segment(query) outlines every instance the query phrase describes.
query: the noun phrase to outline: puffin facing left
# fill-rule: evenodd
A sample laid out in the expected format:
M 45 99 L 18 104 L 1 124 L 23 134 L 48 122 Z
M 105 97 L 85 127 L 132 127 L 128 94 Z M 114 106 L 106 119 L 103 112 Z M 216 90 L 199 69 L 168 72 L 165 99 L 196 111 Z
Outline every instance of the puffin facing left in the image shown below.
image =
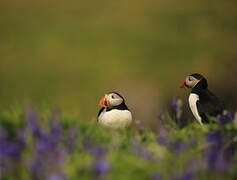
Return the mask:
M 98 122 L 103 126 L 108 128 L 117 129 L 122 129 L 127 127 L 131 124 L 132 120 L 132 115 L 130 111 L 125 103 L 125 100 L 119 93 L 115 92 L 111 92 L 109 93 L 104 95 L 101 99 L 99 103 L 99 105 L 101 108 L 98 114 Z
M 189 105 L 192 112 L 197 121 L 202 125 L 210 122 L 208 117 L 206 115 L 216 117 L 224 112 L 224 105 L 222 101 L 214 94 L 208 89 L 208 83 L 206 78 L 200 74 L 196 73 L 195 73 L 186 77 L 184 81 L 181 83 L 180 88 L 184 88 L 186 87 L 192 89 L 191 93 L 189 97 Z

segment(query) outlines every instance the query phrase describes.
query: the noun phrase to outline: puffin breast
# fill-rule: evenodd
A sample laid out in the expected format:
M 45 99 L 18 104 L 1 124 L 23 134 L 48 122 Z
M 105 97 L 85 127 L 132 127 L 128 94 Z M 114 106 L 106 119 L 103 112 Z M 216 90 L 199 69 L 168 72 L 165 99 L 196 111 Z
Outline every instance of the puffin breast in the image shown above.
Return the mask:
M 132 121 L 132 115 L 130 111 L 128 110 L 120 110 L 114 109 L 106 112 L 102 112 L 98 118 L 99 123 L 106 127 L 113 128 L 124 128 L 130 125 Z

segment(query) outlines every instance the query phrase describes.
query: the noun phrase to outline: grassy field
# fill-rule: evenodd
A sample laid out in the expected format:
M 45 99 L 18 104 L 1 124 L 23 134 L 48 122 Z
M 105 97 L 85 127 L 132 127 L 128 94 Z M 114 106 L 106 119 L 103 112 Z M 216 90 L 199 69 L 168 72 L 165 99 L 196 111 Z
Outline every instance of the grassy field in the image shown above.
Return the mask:
M 182 111 L 181 107 L 175 108 L 171 105 L 165 113 L 159 114 L 156 120 L 157 128 L 152 129 L 146 126 L 140 121 L 134 121 L 133 126 L 128 129 L 116 131 L 112 131 L 102 128 L 95 122 L 71 118 L 62 114 L 58 109 L 51 112 L 38 112 L 31 106 L 25 107 L 24 111 L 16 107 L 10 112 L 1 113 L 0 156 L 0 177 L 4 180 L 26 180 L 30 179 L 63 180 L 68 179 L 72 180 L 81 179 L 113 179 L 120 180 L 129 179 L 150 180 L 172 179 L 176 180 L 207 179 L 235 179 L 237 167 L 237 120 L 229 112 L 213 120 L 217 123 L 201 127 L 199 124 L 192 120 L 190 124 L 180 129 L 182 120 L 180 115 Z

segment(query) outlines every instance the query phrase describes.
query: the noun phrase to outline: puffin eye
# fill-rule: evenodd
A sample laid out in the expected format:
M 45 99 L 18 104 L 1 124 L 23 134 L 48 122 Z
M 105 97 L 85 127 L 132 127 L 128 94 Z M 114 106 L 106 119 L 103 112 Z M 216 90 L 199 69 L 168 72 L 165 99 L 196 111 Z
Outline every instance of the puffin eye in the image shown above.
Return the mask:
M 115 95 L 110 96 L 112 97 L 112 99 L 116 98 L 113 96 Z

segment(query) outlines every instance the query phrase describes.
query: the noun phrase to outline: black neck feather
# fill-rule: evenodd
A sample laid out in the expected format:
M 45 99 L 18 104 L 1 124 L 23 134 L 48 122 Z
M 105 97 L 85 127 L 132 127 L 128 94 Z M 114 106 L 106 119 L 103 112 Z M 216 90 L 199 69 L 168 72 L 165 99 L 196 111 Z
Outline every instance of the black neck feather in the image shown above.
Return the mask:
M 106 107 L 106 110 L 107 112 L 113 110 L 113 109 L 122 110 L 129 110 L 126 104 L 124 103 L 126 102 L 122 102 L 120 105 L 111 107 Z
M 191 92 L 197 94 L 201 93 L 200 92 L 208 90 L 208 87 L 207 80 L 204 78 L 200 80 L 197 84 L 192 90 Z

